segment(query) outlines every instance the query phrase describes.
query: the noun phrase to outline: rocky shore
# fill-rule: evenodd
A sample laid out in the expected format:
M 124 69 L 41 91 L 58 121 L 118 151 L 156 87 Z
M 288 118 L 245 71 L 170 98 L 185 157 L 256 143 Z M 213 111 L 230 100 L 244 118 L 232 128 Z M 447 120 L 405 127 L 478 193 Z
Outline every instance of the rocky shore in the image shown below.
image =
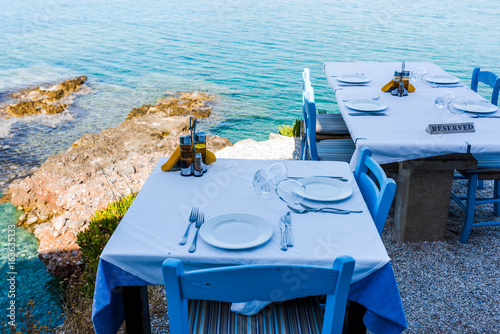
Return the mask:
M 55 84 L 26 89 L 8 95 L 7 103 L 0 105 L 0 112 L 3 112 L 10 116 L 21 116 L 41 113 L 50 114 L 62 113 L 74 100 L 75 95 L 91 91 L 85 84 L 87 77 L 83 76 L 72 78 Z
M 36 172 L 26 178 L 14 181 L 9 187 L 9 193 L 3 198 L 25 212 L 19 219 L 18 224 L 32 233 L 39 239 L 39 257 L 46 265 L 48 271 L 61 277 L 66 277 L 79 268 L 80 252 L 75 242 L 77 233 L 86 228 L 89 220 L 96 211 L 103 208 L 108 204 L 129 193 L 139 191 L 160 157 L 169 156 L 178 144 L 180 136 L 188 133 L 190 114 L 200 119 L 209 116 L 217 97 L 203 92 L 179 92 L 167 91 L 165 98 L 159 99 L 157 105 L 147 105 L 132 110 L 125 121 L 114 128 L 106 129 L 95 135 L 86 134 L 76 141 L 66 152 L 49 157 Z M 207 140 L 208 149 L 215 152 L 231 144 L 227 138 L 210 135 Z M 203 120 L 198 127 L 203 130 Z

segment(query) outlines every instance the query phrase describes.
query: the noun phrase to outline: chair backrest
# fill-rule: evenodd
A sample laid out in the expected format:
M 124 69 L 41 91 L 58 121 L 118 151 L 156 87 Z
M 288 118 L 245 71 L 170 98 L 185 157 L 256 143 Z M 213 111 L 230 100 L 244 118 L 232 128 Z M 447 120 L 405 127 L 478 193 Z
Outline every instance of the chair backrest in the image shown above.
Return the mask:
M 163 274 L 168 308 L 170 329 L 171 333 L 189 333 L 189 320 L 187 304 L 187 299 L 194 299 L 211 300 L 227 302 L 245 302 L 253 300 L 272 301 L 281 301 L 315 295 L 327 295 L 322 333 L 342 333 L 346 302 L 355 262 L 350 256 L 342 256 L 335 260 L 332 268 L 326 268 L 311 266 L 285 265 L 251 265 L 217 268 L 188 272 L 184 273 L 182 262 L 177 259 L 166 259 L 163 264 Z
M 476 92 L 478 88 L 478 82 L 481 82 L 493 88 L 491 100 L 491 104 L 498 105 L 498 98 L 500 90 L 500 77 L 494 73 L 489 71 L 481 71 L 480 68 L 474 68 L 471 81 L 471 89 Z
M 314 91 L 312 87 L 309 87 L 306 92 L 304 98 L 304 115 L 305 129 L 306 141 L 308 148 L 308 152 L 311 160 L 319 160 L 317 151 L 316 138 L 316 107 L 314 102 Z
M 360 155 L 354 174 L 355 179 L 360 189 L 364 199 L 369 209 L 378 231 L 381 236 L 387 216 L 396 191 L 396 184 L 394 180 L 387 177 L 384 171 L 381 167 L 372 157 L 372 152 L 368 148 L 364 147 L 360 150 Z
M 305 97 L 312 88 L 310 80 L 310 73 L 308 68 L 304 68 L 302 75 L 302 100 L 303 122 L 303 128 L 302 147 L 301 160 L 308 160 L 309 146 L 307 142 L 307 131 L 306 126 L 308 119 L 308 117 L 305 111 Z M 312 102 L 314 102 L 314 94 L 313 92 L 309 95 Z

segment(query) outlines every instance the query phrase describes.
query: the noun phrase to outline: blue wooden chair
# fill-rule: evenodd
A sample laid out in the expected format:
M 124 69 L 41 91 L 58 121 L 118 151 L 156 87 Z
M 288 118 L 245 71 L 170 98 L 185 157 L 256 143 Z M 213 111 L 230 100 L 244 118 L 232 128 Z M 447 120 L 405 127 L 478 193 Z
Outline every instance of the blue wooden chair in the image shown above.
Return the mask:
M 493 214 L 498 217 L 500 214 L 500 189 L 499 185 L 500 175 L 500 156 L 490 155 L 473 155 L 478 161 L 477 169 L 471 170 L 460 170 L 460 173 L 468 179 L 467 196 L 458 196 L 452 192 L 452 197 L 466 213 L 461 235 L 459 239 L 460 243 L 466 243 L 473 227 L 493 226 L 500 225 L 500 221 L 478 222 L 474 222 L 475 205 L 493 204 Z M 493 194 L 489 197 L 476 197 L 476 193 L 478 188 L 478 180 L 493 180 Z
M 478 89 L 478 83 L 481 82 L 493 88 L 491 100 L 491 104 L 498 105 L 498 98 L 500 90 L 500 79 L 495 73 L 488 71 L 481 71 L 480 68 L 474 68 L 471 81 L 471 89 L 476 93 Z
M 316 114 L 316 140 L 318 141 L 330 139 L 349 139 L 350 135 L 347 127 L 343 119 L 341 114 Z M 308 90 L 311 86 L 310 77 L 310 72 L 308 68 L 305 68 L 302 74 L 302 106 L 304 122 L 304 128 L 305 130 L 305 121 L 306 117 L 304 109 L 305 107 L 305 96 Z M 302 160 L 306 160 L 308 153 L 308 147 L 304 129 L 302 138 Z M 311 102 L 315 101 L 313 96 Z
M 475 206 L 484 204 L 493 203 L 493 214 L 500 217 L 500 192 L 499 188 L 500 170 L 500 156 L 475 154 L 473 156 L 477 159 L 478 163 L 477 169 L 471 170 L 459 170 L 463 177 L 456 177 L 456 179 L 464 178 L 468 179 L 467 196 L 458 196 L 452 192 L 452 197 L 466 213 L 465 220 L 459 242 L 466 243 L 473 227 L 489 226 L 500 225 L 500 222 L 496 221 L 474 223 L 474 218 Z M 481 71 L 480 68 L 474 68 L 471 83 L 471 89 L 477 93 L 478 87 L 478 83 L 481 82 L 493 88 L 491 103 L 497 106 L 500 89 L 500 78 L 492 72 L 486 71 Z M 484 189 L 483 180 L 493 180 L 494 184 L 492 197 L 476 197 L 477 189 Z
M 194 333 L 198 334 L 231 333 L 342 333 L 346 302 L 355 262 L 350 256 L 343 256 L 336 259 L 332 268 L 290 265 L 251 265 L 217 268 L 188 272 L 184 272 L 182 262 L 177 259 L 166 259 L 163 264 L 163 274 L 166 291 L 170 330 L 171 333 L 181 334 Z M 231 312 L 229 303 L 256 300 L 264 300 L 276 302 L 291 300 L 295 301 L 269 305 L 254 316 L 245 316 Z M 302 298 L 327 294 L 324 316 L 318 303 L 312 298 Z M 296 275 L 297 271 L 308 275 Z
M 305 139 L 307 148 L 306 153 L 302 155 L 302 160 L 326 160 L 350 162 L 355 146 L 352 139 L 332 139 L 320 141 L 316 141 L 316 107 L 314 102 L 314 90 L 310 85 L 306 90 L 304 98 Z
M 396 191 L 396 184 L 394 180 L 387 177 L 384 171 L 381 167 L 372 157 L 372 152 L 367 147 L 363 147 L 360 152 L 360 156 L 354 174 L 355 179 L 359 187 L 380 235 L 382 234 L 386 219 Z

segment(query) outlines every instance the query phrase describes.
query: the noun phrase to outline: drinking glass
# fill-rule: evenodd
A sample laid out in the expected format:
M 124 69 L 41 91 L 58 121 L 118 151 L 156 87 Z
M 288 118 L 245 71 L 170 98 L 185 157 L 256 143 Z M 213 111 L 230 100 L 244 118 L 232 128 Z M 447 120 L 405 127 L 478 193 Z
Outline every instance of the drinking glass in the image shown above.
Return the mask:
M 416 67 L 411 73 L 411 75 L 410 80 L 414 82 L 420 80 L 425 73 L 426 72 L 424 68 L 420 67 Z
M 287 178 L 287 168 L 281 163 L 273 163 L 267 168 L 266 173 L 266 178 L 270 181 L 276 186 L 279 182 Z
M 254 175 L 253 180 L 253 184 L 256 194 L 260 197 L 265 199 L 269 199 L 277 195 L 276 194 L 275 185 L 267 178 L 267 174 L 265 170 L 259 169 Z
M 297 204 L 301 203 L 304 198 L 305 190 L 305 186 L 296 180 L 288 179 L 280 181 L 276 188 L 276 192 L 279 198 L 285 202 L 289 204 Z
M 442 109 L 448 107 L 449 104 L 454 100 L 455 96 L 453 92 L 449 91 L 445 91 L 443 94 L 435 99 L 434 103 L 436 107 Z

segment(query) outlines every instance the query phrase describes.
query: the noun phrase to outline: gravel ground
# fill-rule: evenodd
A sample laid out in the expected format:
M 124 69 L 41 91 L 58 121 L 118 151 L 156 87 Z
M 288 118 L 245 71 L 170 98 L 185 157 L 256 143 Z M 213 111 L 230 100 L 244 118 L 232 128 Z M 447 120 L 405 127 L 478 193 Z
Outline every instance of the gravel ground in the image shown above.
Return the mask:
M 465 214 L 455 202 L 451 202 L 446 235 L 444 241 L 400 244 L 394 239 L 393 208 L 390 212 L 382 238 L 390 256 L 407 318 L 408 328 L 404 333 L 500 333 L 500 226 L 473 228 L 467 244 L 461 244 L 458 240 Z M 165 305 L 164 298 L 152 297 L 155 301 L 151 306 L 155 311 L 151 313 L 153 333 L 168 333 L 168 321 L 165 316 Z M 476 206 L 476 221 L 500 220 L 492 214 L 492 205 Z M 291 150 L 287 139 L 275 140 L 271 150 L 268 141 L 262 144 L 268 153 L 265 158 L 273 159 L 269 151 Z M 223 156 L 227 158 L 251 158 L 242 145 L 229 154 Z M 465 181 L 454 181 L 454 191 L 458 194 L 465 194 L 466 186 Z M 482 195 L 491 194 L 493 185 L 492 181 L 486 181 Z M 297 157 L 299 153 L 296 146 L 292 156 Z M 156 289 L 156 293 L 163 294 L 162 289 Z M 255 143 L 252 143 L 252 151 L 256 150 Z M 279 142 L 283 143 L 284 147 L 279 148 Z

